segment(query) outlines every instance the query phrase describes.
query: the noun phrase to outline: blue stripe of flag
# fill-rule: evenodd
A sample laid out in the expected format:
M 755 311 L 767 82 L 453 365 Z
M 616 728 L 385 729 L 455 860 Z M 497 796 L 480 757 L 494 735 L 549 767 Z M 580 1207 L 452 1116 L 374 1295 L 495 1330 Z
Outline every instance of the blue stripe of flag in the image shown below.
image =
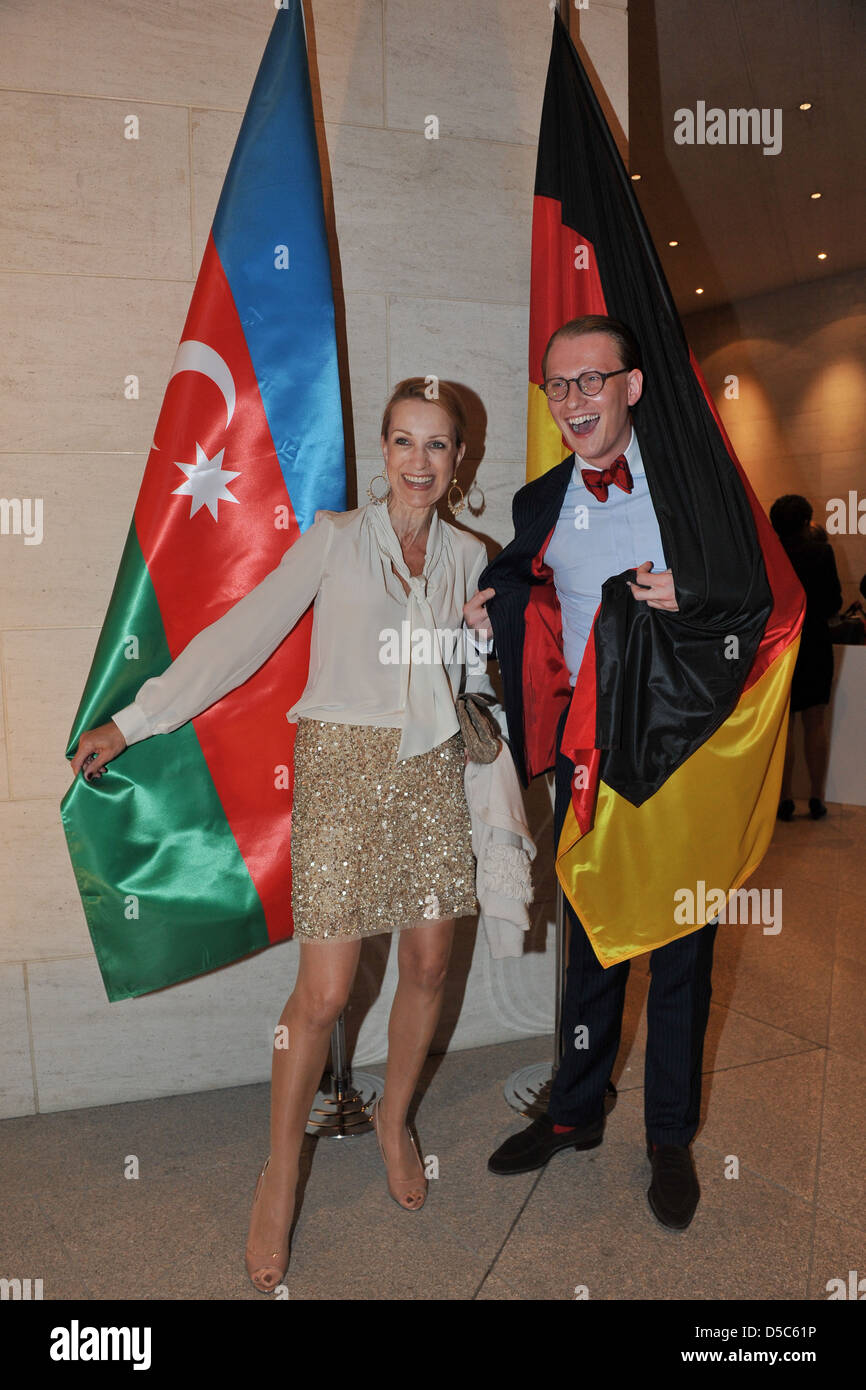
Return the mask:
M 278 10 L 241 127 L 214 220 L 213 238 L 243 326 L 284 481 L 302 532 L 311 525 L 316 508 L 346 508 L 345 456 L 331 276 L 301 0 L 289 0 L 287 8 Z M 288 269 L 276 268 L 279 247 L 287 247 Z

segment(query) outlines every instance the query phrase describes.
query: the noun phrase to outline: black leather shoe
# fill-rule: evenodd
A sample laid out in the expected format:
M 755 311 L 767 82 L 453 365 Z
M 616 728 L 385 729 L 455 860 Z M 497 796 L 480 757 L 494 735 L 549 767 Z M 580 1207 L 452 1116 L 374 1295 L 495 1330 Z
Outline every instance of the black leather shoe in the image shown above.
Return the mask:
M 789 822 L 793 820 L 795 809 L 795 804 L 793 800 L 789 799 L 780 800 L 777 812 L 777 819 L 784 822 Z
M 827 808 L 821 800 L 813 797 L 809 799 L 809 811 L 810 817 L 814 820 L 820 819 L 827 815 Z
M 700 1190 L 690 1148 L 686 1146 L 663 1145 L 654 1150 L 648 1142 L 647 1151 L 652 1167 L 652 1181 L 647 1194 L 650 1207 L 657 1220 L 670 1229 L 683 1230 L 689 1225 L 693 1217 L 700 1198 Z
M 549 1115 L 544 1114 L 519 1133 L 506 1140 L 488 1160 L 488 1170 L 500 1175 L 524 1173 L 543 1167 L 555 1153 L 568 1148 L 583 1150 L 594 1148 L 602 1142 L 604 1123 L 603 1116 L 591 1124 L 559 1134 L 553 1132 L 554 1121 Z

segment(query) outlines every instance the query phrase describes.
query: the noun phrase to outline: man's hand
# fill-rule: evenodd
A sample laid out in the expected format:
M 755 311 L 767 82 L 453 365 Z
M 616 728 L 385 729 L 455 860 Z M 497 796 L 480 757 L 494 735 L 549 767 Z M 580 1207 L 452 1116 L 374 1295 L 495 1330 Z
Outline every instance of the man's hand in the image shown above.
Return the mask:
M 628 583 L 634 599 L 646 602 L 650 607 L 671 611 L 679 611 L 676 599 L 672 571 L 668 570 L 652 573 L 653 565 L 650 560 L 635 568 L 638 584 Z
M 86 780 L 94 780 L 102 775 L 105 765 L 125 749 L 127 745 L 125 739 L 114 721 L 110 721 L 82 734 L 71 765 L 75 775 L 82 770 Z
M 490 588 L 478 591 L 468 600 L 463 609 L 464 620 L 468 629 L 489 638 L 493 637 L 493 630 L 487 612 L 486 603 L 495 593 L 494 589 Z

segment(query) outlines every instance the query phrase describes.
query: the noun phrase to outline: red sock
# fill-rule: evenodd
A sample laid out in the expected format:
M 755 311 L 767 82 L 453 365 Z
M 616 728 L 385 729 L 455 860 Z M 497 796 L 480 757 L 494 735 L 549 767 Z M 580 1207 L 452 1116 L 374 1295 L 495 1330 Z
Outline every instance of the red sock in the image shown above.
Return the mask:
M 577 1127 L 573 1125 L 562 1125 L 554 1123 L 553 1128 L 553 1132 L 556 1134 L 560 1134 L 569 1132 Z

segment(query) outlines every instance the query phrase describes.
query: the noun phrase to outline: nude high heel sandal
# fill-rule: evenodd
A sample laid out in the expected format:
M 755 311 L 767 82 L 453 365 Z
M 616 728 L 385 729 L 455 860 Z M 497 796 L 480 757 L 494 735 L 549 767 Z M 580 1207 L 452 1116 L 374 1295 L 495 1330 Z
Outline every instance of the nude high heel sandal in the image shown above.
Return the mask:
M 286 1240 L 280 1249 L 266 1254 L 251 1251 L 248 1244 L 245 1249 L 245 1263 L 248 1274 L 253 1285 L 261 1292 L 270 1293 L 285 1279 L 289 1261 L 289 1242 L 287 1233 Z M 268 1157 L 257 1180 L 253 1204 L 254 1209 L 259 1199 L 263 1180 L 270 1160 Z
M 424 1174 L 423 1165 L 417 1145 L 407 1126 L 407 1132 L 417 1157 L 420 1170 L 420 1177 L 399 1182 L 393 1182 L 388 1170 L 388 1162 L 382 1144 L 378 1124 L 381 1099 L 377 1099 L 371 1112 L 371 1117 L 380 1151 L 386 1170 L 389 1194 L 403 1209 L 412 1211 L 420 1210 L 426 1199 L 428 1184 Z

